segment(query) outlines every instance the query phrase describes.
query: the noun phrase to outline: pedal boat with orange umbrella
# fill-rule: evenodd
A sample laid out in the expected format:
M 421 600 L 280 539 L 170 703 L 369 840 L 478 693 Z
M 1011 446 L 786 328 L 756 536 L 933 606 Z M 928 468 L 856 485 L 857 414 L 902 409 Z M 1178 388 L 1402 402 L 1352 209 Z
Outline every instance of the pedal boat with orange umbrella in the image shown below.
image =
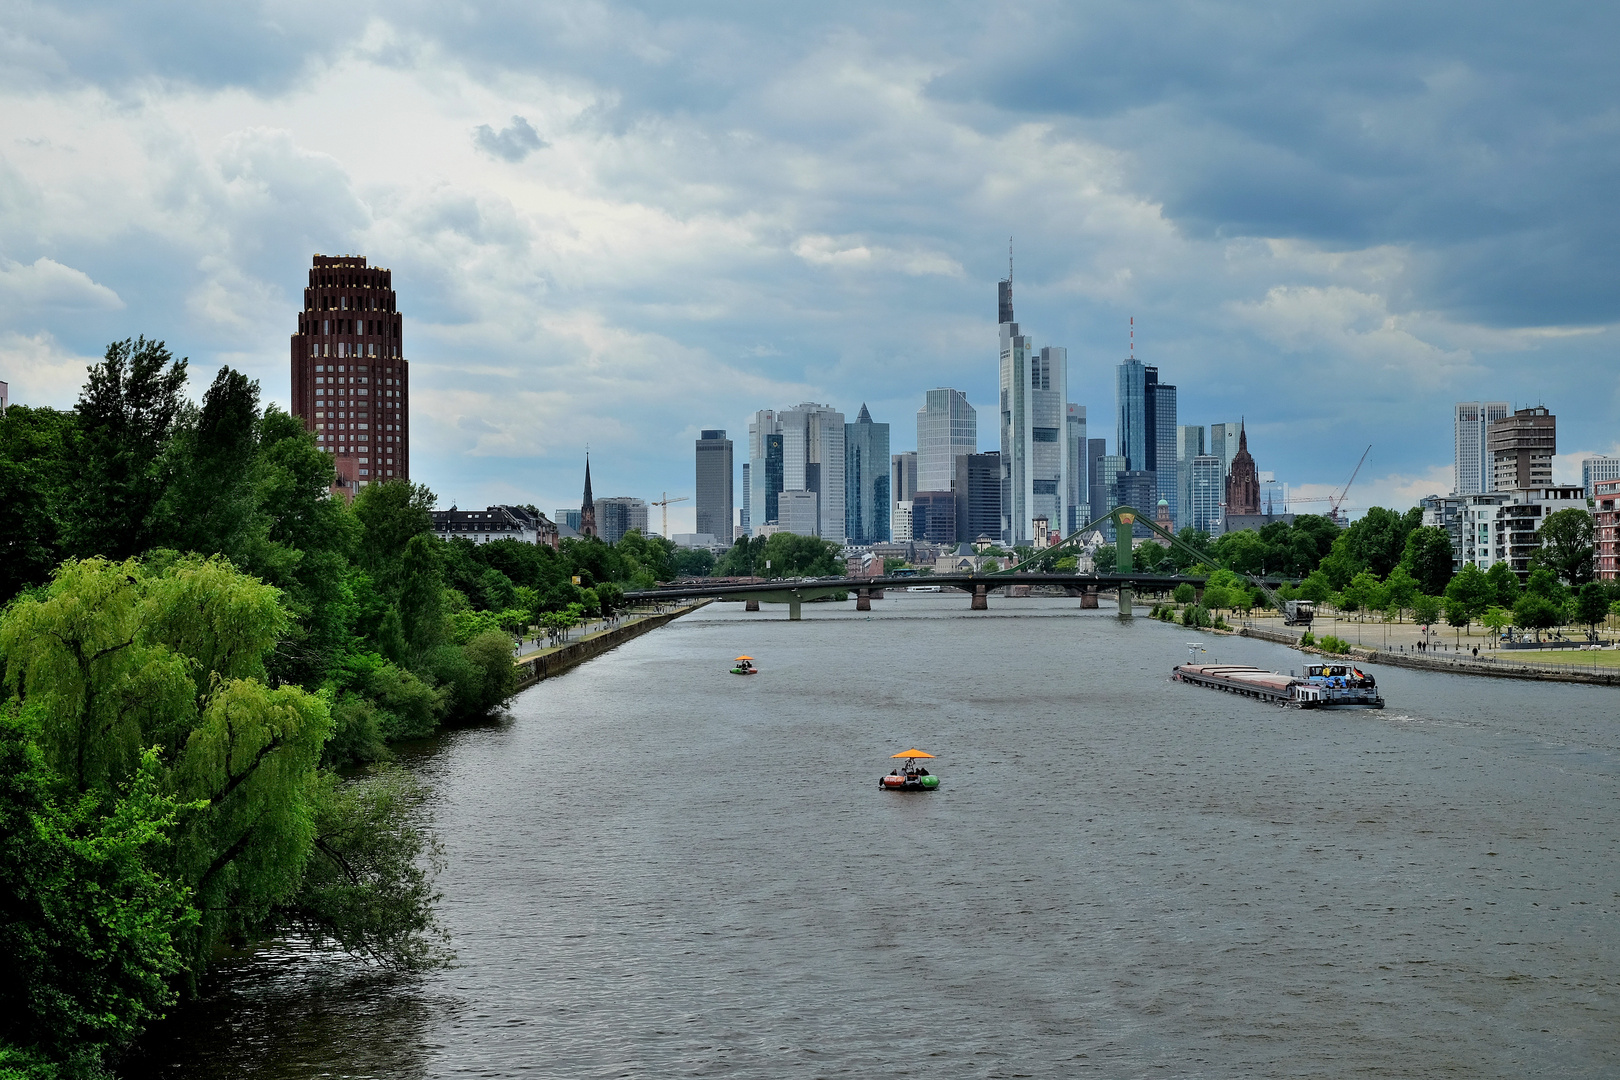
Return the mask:
M 747 656 L 740 656 L 735 658 L 734 667 L 730 670 L 732 674 L 741 675 L 750 675 L 758 673 L 758 669 L 752 665 L 752 658 Z
M 896 759 L 904 759 L 904 766 L 897 766 L 879 780 L 880 789 L 894 791 L 933 791 L 938 789 L 940 781 L 938 777 L 931 774 L 921 760 L 926 759 L 932 760 L 936 756 L 914 748 L 891 756 Z

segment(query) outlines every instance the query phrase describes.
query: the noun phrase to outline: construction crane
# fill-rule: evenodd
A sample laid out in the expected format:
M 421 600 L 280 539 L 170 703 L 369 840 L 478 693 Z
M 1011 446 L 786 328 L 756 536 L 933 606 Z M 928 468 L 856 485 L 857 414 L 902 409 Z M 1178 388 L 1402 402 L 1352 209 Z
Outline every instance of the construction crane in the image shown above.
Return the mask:
M 662 501 L 654 501 L 649 505 L 662 507 L 662 533 L 665 539 L 669 539 L 667 511 L 670 504 L 689 500 L 689 497 L 679 497 L 671 499 L 665 490 Z
M 1327 501 L 1330 505 L 1330 517 L 1336 521 L 1339 519 L 1342 505 L 1352 484 L 1356 478 L 1370 451 L 1372 445 L 1369 444 L 1345 485 L 1334 495 L 1297 498 L 1291 498 L 1288 502 L 1312 502 Z

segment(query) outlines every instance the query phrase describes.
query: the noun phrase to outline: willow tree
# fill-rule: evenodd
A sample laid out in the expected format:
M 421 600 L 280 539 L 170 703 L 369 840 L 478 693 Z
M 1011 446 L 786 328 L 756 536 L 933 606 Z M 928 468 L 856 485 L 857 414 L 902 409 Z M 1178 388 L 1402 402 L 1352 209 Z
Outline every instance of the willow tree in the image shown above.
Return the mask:
M 194 971 L 223 937 L 247 932 L 265 921 L 272 907 L 296 893 L 313 838 L 312 803 L 319 755 L 332 727 L 324 701 L 294 686 L 270 687 L 263 681 L 266 659 L 289 623 L 276 589 L 235 571 L 225 560 L 191 557 L 149 574 L 134 559 L 119 564 L 97 558 L 64 564 L 43 594 L 18 601 L 0 621 L 0 650 L 6 662 L 5 684 L 15 704 L 37 720 L 45 758 L 75 794 L 97 797 L 111 814 L 147 750 L 161 770 L 161 787 L 185 807 L 174 829 L 169 871 L 193 893 L 202 918 L 184 943 Z

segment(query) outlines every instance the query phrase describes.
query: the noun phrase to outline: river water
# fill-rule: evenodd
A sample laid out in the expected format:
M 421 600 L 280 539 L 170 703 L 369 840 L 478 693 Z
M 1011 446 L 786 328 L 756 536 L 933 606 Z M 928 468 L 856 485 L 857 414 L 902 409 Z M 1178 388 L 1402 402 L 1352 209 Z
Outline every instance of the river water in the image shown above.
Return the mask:
M 1614 1076 L 1620 1073 L 1620 696 L 1607 689 L 1375 669 L 1390 706 L 1385 712 L 1301 713 L 1168 681 L 1189 631 L 1061 600 L 992 598 L 989 613 L 970 613 L 964 594 L 892 594 L 868 616 L 849 603 L 805 605 L 803 622 L 714 604 L 520 696 L 502 721 L 450 733 L 407 758 L 437 790 L 436 826 L 448 851 L 441 908 L 459 963 L 423 978 L 364 977 L 347 964 L 284 947 L 220 968 L 207 995 L 154 1034 L 129 1077 L 801 1077 L 946 1073 L 953 1076 Z M 897 795 L 876 788 L 893 752 L 914 746 L 937 754 L 938 793 Z M 1206 636 L 1204 658 L 1298 668 L 1301 655 L 1265 642 Z M 744 679 L 726 673 L 739 652 L 755 657 L 763 673 Z

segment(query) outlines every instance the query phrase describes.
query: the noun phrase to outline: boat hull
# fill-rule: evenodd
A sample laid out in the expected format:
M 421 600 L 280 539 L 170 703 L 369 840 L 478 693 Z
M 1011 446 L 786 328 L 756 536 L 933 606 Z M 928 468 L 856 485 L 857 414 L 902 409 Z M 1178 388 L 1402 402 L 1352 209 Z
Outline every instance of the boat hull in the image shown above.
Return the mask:
M 878 785 L 881 789 L 891 791 L 909 791 L 926 792 L 939 790 L 939 778 L 931 776 L 917 779 L 901 778 L 902 782 L 897 784 L 889 783 L 894 777 L 886 776 L 879 779 Z
M 1190 664 L 1177 666 L 1171 675 L 1175 680 L 1252 698 L 1285 707 L 1338 710 L 1353 709 L 1382 709 L 1385 703 L 1369 677 L 1357 681 L 1365 685 L 1333 685 L 1319 680 L 1303 679 L 1245 665 Z

